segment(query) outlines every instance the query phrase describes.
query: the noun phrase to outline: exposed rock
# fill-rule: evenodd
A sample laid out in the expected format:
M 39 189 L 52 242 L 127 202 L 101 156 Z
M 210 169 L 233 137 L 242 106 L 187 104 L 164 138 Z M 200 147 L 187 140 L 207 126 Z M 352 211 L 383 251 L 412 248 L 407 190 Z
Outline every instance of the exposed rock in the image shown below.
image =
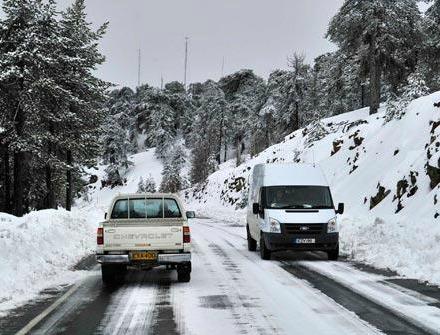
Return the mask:
M 378 191 L 376 195 L 370 198 L 370 210 L 374 208 L 375 207 L 391 193 L 391 190 L 386 190 L 385 187 L 384 187 L 379 184 L 378 185 Z

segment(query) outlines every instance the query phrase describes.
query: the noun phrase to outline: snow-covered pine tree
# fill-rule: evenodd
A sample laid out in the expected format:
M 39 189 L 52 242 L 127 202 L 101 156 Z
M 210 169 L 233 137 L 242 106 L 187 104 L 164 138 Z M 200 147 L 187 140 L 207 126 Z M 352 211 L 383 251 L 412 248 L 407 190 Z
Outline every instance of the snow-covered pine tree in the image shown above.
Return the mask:
M 263 79 L 255 75 L 252 70 L 242 70 L 222 78 L 219 82 L 219 86 L 225 92 L 226 108 L 231 115 L 232 121 L 229 129 L 235 150 L 236 158 L 236 164 L 239 165 L 242 160 L 242 156 L 245 152 L 253 132 L 258 122 L 258 114 L 261 107 L 264 103 L 266 90 Z
M 408 68 L 415 64 L 415 51 L 420 39 L 419 22 L 421 17 L 416 0 L 402 0 L 398 1 L 382 0 L 360 1 L 346 0 L 337 14 L 331 20 L 327 34 L 328 38 L 339 46 L 342 53 L 350 57 L 355 55 L 359 62 L 367 66 L 370 90 L 370 114 L 377 113 L 381 99 L 381 85 L 383 76 L 396 88 L 402 81 L 402 74 L 414 69 Z
M 164 159 L 164 167 L 162 173 L 162 181 L 160 187 L 160 192 L 165 192 L 176 193 L 182 189 L 182 185 L 183 179 L 181 175 L 182 170 L 186 161 L 186 156 L 184 148 L 184 144 L 183 140 L 177 140 L 172 144 L 172 148 L 168 151 L 168 155 Z
M 72 198 L 74 183 L 73 172 L 83 166 L 96 164 L 96 160 L 99 154 L 100 147 L 99 145 L 100 131 L 105 115 L 105 110 L 103 106 L 109 84 L 95 77 L 94 73 L 96 66 L 103 63 L 106 58 L 98 51 L 98 41 L 104 36 L 107 26 L 107 22 L 94 31 L 86 17 L 84 0 L 75 0 L 71 6 L 63 13 L 60 21 L 61 27 L 60 35 L 63 40 L 63 49 L 61 53 L 63 60 L 63 67 L 59 69 L 60 75 L 64 79 L 61 84 L 65 89 L 70 91 L 74 98 L 67 101 L 66 113 L 70 118 L 65 130 L 69 135 L 69 139 L 60 144 L 60 150 L 64 153 L 66 168 L 66 199 L 65 203 L 66 209 L 70 210 L 72 203 Z
M 138 138 L 137 121 L 135 115 L 135 94 L 129 87 L 124 87 L 116 90 L 110 93 L 110 97 L 108 103 L 109 113 L 112 115 L 117 116 L 118 122 L 121 128 L 125 130 L 129 145 L 128 150 L 129 153 L 137 153 L 138 149 L 137 136 Z
M 137 193 L 143 193 L 147 192 L 145 190 L 145 183 L 142 177 L 143 176 L 140 176 L 139 181 L 137 187 Z
M 407 84 L 400 90 L 399 95 L 392 94 L 389 98 L 387 102 L 385 121 L 387 122 L 393 119 L 399 119 L 403 117 L 406 113 L 408 105 L 415 99 L 426 95 L 429 93 L 429 89 L 424 79 L 424 75 L 421 70 L 417 67 L 416 71 L 409 76 Z
M 106 121 L 103 125 L 102 131 L 103 135 L 101 140 L 102 144 L 102 153 L 103 163 L 109 165 L 106 169 L 107 175 L 107 184 L 114 186 L 122 184 L 122 177 L 125 173 L 132 163 L 128 157 L 129 153 L 130 143 L 125 130 L 120 125 L 119 118 L 121 114 L 109 115 Z
M 154 178 L 150 175 L 145 179 L 144 184 L 144 188 L 145 192 L 150 193 L 155 193 L 156 191 L 156 184 Z
M 439 77 L 440 69 L 440 0 L 434 0 L 423 17 L 421 25 L 423 34 L 422 41 L 420 45 L 420 50 L 418 54 L 419 64 L 429 87 L 430 87 L 431 91 L 436 91 L 440 90 L 440 75 Z
M 10 175 L 13 175 L 13 191 L 4 191 L 12 194 L 11 203 L 14 207 L 12 211 L 17 216 L 23 215 L 25 208 L 25 191 L 27 184 L 25 173 L 28 167 L 27 154 L 32 146 L 32 130 L 35 123 L 31 112 L 34 105 L 33 99 L 28 95 L 31 85 L 38 77 L 32 51 L 34 47 L 38 48 L 39 36 L 37 30 L 37 23 L 39 9 L 34 1 L 10 0 L 4 0 L 2 6 L 4 17 L 0 24 L 0 82 L 2 105 L 5 109 L 3 116 L 6 120 L 2 122 L 2 126 L 7 127 L 8 132 L 3 136 L 2 143 L 9 163 L 9 155 L 12 159 L 13 171 L 9 172 L 10 167 L 5 166 L 4 178 L 6 185 L 10 184 Z M 9 200 L 5 207 L 9 208 Z
M 152 89 L 149 95 L 148 99 L 145 103 L 145 107 L 148 112 L 149 122 L 149 127 L 146 132 L 147 138 L 146 142 L 147 146 L 156 147 L 155 153 L 158 158 L 163 159 L 167 156 L 167 153 L 171 146 L 176 136 L 177 132 L 175 126 L 175 112 L 170 105 L 170 101 L 166 94 L 164 94 L 160 89 Z

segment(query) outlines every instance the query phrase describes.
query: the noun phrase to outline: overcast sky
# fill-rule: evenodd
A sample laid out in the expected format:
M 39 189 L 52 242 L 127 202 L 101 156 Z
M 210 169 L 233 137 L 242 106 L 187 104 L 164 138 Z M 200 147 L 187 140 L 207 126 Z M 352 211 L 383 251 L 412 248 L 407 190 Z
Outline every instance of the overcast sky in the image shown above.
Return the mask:
M 273 69 L 286 67 L 286 57 L 295 52 L 304 52 L 310 60 L 333 47 L 324 37 L 330 19 L 342 5 L 343 0 L 150 0 L 86 0 L 87 10 L 90 21 L 97 25 L 106 21 L 110 22 L 109 29 L 101 44 L 102 52 L 107 56 L 107 62 L 99 70 L 100 77 L 120 85 L 135 86 L 137 82 L 137 60 L 139 47 L 142 53 L 141 82 L 159 86 L 162 74 L 165 82 L 173 80 L 183 81 L 184 55 L 184 36 L 190 36 L 188 82 L 204 81 L 209 78 L 218 79 L 221 75 L 223 56 L 225 60 L 224 70 L 226 74 L 244 68 L 251 68 L 258 74 L 266 78 Z M 57 0 L 61 8 L 70 4 L 73 0 Z

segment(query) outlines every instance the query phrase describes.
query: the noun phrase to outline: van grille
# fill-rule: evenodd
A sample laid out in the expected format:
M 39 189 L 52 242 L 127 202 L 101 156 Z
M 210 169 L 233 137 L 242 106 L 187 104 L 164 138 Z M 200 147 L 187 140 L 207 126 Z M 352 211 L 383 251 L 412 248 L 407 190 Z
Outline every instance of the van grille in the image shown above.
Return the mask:
M 323 232 L 324 224 L 286 224 L 284 225 L 286 234 L 303 234 L 308 235 L 315 234 L 320 234 Z

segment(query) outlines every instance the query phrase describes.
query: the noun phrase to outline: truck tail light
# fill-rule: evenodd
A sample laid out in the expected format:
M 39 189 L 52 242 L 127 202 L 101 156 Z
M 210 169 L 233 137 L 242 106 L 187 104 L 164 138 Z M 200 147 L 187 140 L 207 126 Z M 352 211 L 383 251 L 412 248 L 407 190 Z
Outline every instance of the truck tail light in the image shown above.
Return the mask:
M 97 244 L 99 245 L 103 245 L 104 243 L 104 232 L 102 227 L 101 227 L 97 229 Z
M 190 227 L 188 226 L 184 226 L 183 229 L 183 243 L 189 243 L 191 242 L 190 231 Z

